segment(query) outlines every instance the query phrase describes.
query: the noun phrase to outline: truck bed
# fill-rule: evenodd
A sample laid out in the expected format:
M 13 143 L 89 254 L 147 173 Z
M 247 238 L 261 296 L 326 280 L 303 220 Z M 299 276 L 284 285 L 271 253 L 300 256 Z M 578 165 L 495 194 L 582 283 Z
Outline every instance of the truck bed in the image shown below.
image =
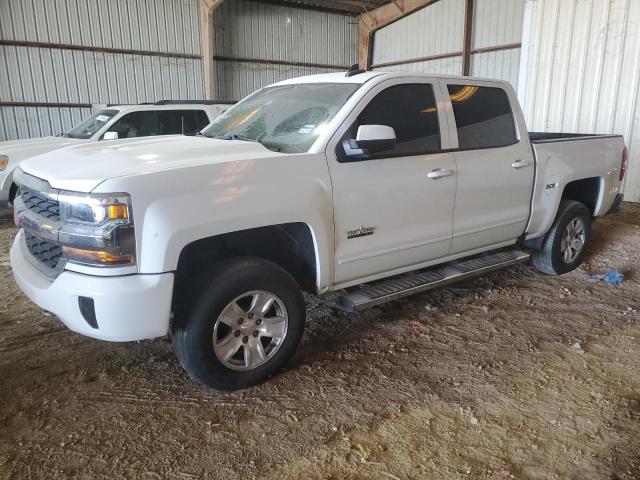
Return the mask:
M 610 173 L 619 171 L 624 146 L 624 141 L 621 135 L 591 135 L 567 133 L 543 133 L 531 132 L 530 136 L 536 164 L 535 182 L 532 200 L 531 216 L 527 231 L 527 239 L 538 238 L 550 229 L 566 186 L 572 182 L 582 180 L 579 189 L 588 189 L 597 190 L 584 193 L 588 197 L 597 195 L 598 199 L 595 205 L 591 205 L 594 217 L 605 215 L 615 200 L 619 185 L 618 176 Z
M 542 143 L 566 141 L 581 140 L 587 140 L 597 138 L 602 138 L 617 137 L 620 135 L 610 134 L 590 134 L 576 133 L 554 132 L 529 132 L 529 138 L 531 143 Z

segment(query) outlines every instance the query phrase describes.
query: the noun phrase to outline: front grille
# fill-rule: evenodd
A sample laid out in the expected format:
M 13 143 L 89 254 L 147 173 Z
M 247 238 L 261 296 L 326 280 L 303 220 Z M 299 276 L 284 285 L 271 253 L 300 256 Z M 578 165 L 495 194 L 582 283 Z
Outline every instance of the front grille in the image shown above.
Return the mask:
M 20 196 L 25 208 L 52 221 L 58 221 L 60 218 L 59 202 L 50 199 L 44 194 L 28 189 L 20 188 Z
M 54 270 L 62 256 L 62 251 L 61 246 L 49 241 L 42 240 L 26 232 L 25 233 L 25 239 L 27 248 L 31 255 L 50 269 Z

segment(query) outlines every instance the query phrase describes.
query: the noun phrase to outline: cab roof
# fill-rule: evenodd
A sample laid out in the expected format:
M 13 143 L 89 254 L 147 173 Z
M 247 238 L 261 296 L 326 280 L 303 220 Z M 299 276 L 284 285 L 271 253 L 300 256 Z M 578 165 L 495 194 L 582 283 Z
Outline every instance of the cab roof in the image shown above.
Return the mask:
M 338 72 L 321 74 L 298 77 L 286 80 L 273 84 L 273 86 L 309 83 L 349 83 L 362 84 L 366 83 L 374 78 L 382 79 L 386 79 L 406 77 L 419 77 L 438 78 L 456 80 L 500 81 L 495 79 L 455 75 L 445 75 L 437 73 L 429 72 L 391 71 L 382 71 L 376 70 L 374 71 L 368 71 L 347 76 L 347 72 Z

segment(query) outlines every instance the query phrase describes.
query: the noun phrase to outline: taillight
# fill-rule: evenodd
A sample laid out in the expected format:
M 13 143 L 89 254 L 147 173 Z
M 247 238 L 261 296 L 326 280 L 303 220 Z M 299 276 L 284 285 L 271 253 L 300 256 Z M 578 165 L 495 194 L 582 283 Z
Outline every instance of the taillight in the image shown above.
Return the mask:
M 626 173 L 628 156 L 628 150 L 626 146 L 623 150 L 620 171 L 619 180 L 621 181 L 623 180 Z

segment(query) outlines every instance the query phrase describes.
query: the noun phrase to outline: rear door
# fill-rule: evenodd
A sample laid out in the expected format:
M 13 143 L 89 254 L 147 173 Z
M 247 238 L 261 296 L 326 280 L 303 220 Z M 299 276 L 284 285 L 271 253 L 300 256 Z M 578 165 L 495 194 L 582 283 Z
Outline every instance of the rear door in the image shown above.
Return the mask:
M 492 246 L 499 246 L 514 242 L 525 230 L 529 215 L 534 173 L 533 159 L 525 125 L 518 122 L 511 105 L 518 105 L 512 88 L 504 89 L 501 83 L 457 80 L 442 80 L 442 88 L 448 95 L 451 102 L 446 105 L 451 126 L 457 170 L 457 188 L 453 221 L 453 234 L 451 254 L 471 251 Z
M 391 80 L 378 85 L 369 92 L 338 130 L 327 152 L 333 188 L 336 262 L 335 269 L 336 283 L 341 285 L 392 273 L 448 255 L 452 234 L 452 218 L 456 184 L 453 153 L 442 152 L 448 146 L 449 136 L 444 112 L 439 108 L 445 101 L 437 81 L 418 77 L 414 79 Z M 360 125 L 385 125 L 394 128 L 398 142 L 394 149 L 355 161 L 346 157 L 342 142 L 355 138 Z

